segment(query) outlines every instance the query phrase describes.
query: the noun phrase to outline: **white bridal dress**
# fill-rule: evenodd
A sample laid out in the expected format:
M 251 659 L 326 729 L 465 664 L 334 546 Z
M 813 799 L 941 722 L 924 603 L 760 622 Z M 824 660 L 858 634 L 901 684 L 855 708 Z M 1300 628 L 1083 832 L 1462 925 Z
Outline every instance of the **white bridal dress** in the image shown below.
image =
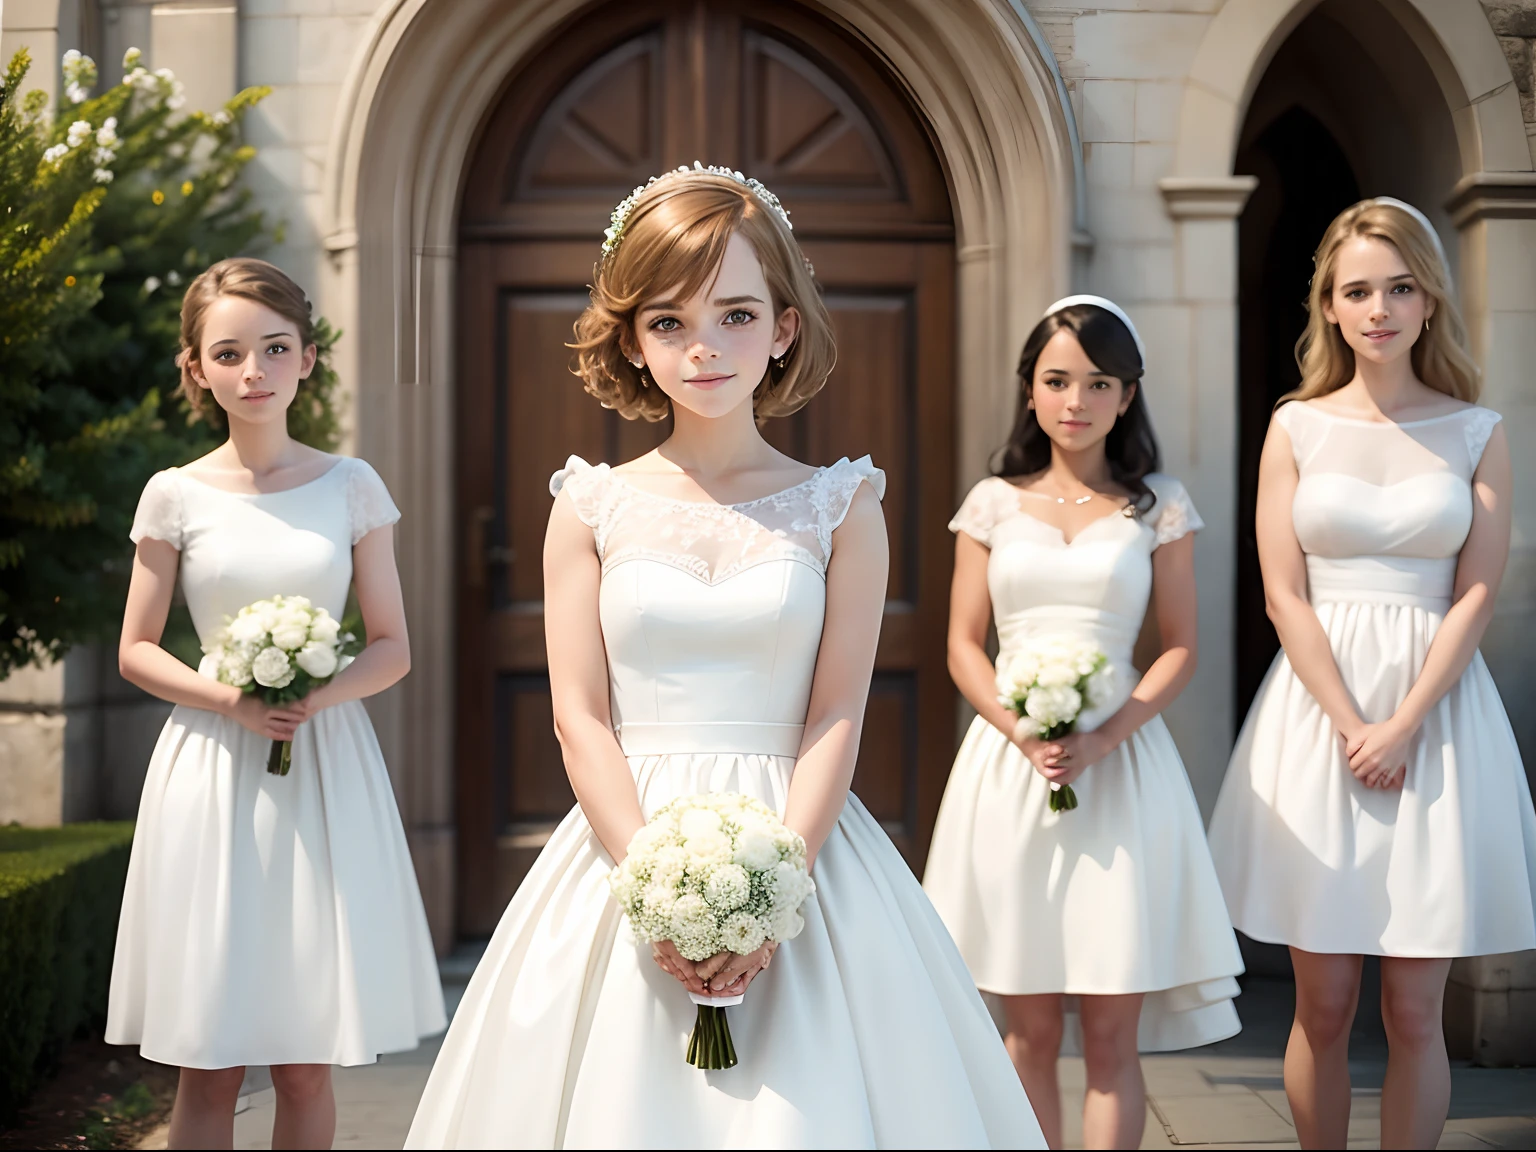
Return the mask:
M 1045 1143 L 997 1033 L 949 937 L 898 852 L 856 797 L 851 797 L 815 862 L 803 933 L 783 946 L 728 1017 L 740 1063 L 727 1070 L 701 1072 L 683 1059 L 697 1011 L 684 990 L 632 936 L 608 890 L 609 857 L 576 807 L 556 830 L 507 909 L 455 1015 L 407 1138 L 407 1148 L 1045 1147 Z M 867 461 L 842 461 L 776 496 L 733 506 L 680 502 L 642 491 L 608 469 L 573 458 L 550 484 L 593 530 L 603 569 L 599 607 L 610 672 L 612 717 L 647 817 L 674 797 L 716 791 L 739 791 L 783 811 L 800 744 L 821 636 L 831 539 L 861 482 L 883 489 L 883 475 Z
M 1536 820 L 1519 750 L 1496 688 L 1480 653 L 1428 714 L 1409 746 L 1405 784 L 1398 790 L 1369 789 L 1353 777 L 1339 736 L 1281 651 L 1258 691 L 1233 754 L 1211 825 L 1211 842 L 1235 925 L 1254 939 L 1321 953 L 1451 958 L 1536 948 Z M 1291 402 L 1274 414 L 1291 439 L 1299 480 L 1291 508 L 1294 532 L 1306 556 L 1308 592 L 1345 685 L 1367 722 L 1389 720 L 1412 686 L 1453 597 L 1459 554 L 1473 521 L 1471 482 L 1499 414 L 1472 405 L 1438 418 L 1394 424 L 1344 418 L 1309 402 Z
M 932 840 L 923 886 L 952 933 L 980 988 L 997 994 L 1144 995 L 1138 1042 L 1143 1051 L 1183 1049 L 1229 1037 L 1241 1029 L 1234 1005 L 1241 960 L 1208 849 L 1197 803 L 1173 739 L 1160 715 L 1144 724 L 1105 759 L 1087 768 L 1073 784 L 1080 806 L 1057 814 L 1048 810 L 1049 784 L 1001 731 L 976 717 L 953 765 Z M 1003 659 L 1039 638 L 1063 635 L 1094 640 L 1116 668 L 1114 696 L 1083 715 L 1078 730 L 1093 730 L 1122 706 L 1140 678 L 1130 661 L 1152 591 L 1152 551 L 1203 526 L 1180 482 L 1154 473 L 1145 478 L 1157 499 L 1144 515 L 1111 514 L 1090 523 L 1067 544 L 1061 531 L 1025 511 L 1026 495 L 1002 477 L 983 480 L 971 491 L 951 525 L 990 549 L 986 575 Z
M 106 1035 L 109 1043 L 139 1045 L 143 1056 L 166 1064 L 203 1069 L 292 1063 L 367 1064 L 382 1053 L 410 1048 L 445 1025 L 440 982 L 416 879 L 380 747 L 362 704 L 354 700 L 319 712 L 297 730 L 287 777 L 266 772 L 271 742 L 213 711 L 176 706 L 153 753 L 142 794 L 116 945 Z M 400 518 L 381 480 L 365 461 L 342 457 L 315 481 L 279 493 L 237 494 L 215 488 L 174 469 L 153 476 L 141 498 L 131 537 L 163 540 L 181 551 L 179 581 L 198 632 L 205 640 L 245 604 L 276 595 L 302 595 L 341 619 L 352 577 L 352 546 L 369 532 Z

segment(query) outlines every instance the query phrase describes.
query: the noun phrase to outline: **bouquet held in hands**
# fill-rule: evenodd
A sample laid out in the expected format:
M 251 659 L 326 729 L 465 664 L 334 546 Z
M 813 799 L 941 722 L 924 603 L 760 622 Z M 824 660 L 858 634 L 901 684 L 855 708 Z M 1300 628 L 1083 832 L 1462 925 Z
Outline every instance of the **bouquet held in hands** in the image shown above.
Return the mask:
M 613 892 L 639 940 L 648 942 L 671 941 L 684 958 L 698 963 L 725 951 L 748 956 L 769 941 L 780 942 L 796 937 L 805 925 L 799 910 L 815 886 L 808 873 L 806 843 L 760 801 L 735 793 L 710 793 L 677 799 L 664 807 L 632 838 L 626 858 L 609 876 Z M 692 996 L 700 1009 L 687 1053 L 687 1062 L 704 1069 L 725 1069 L 738 1063 L 723 1007 L 715 998 Z
M 1114 667 L 1105 654 L 1090 642 L 1069 638 L 1051 638 L 1032 642 L 1000 660 L 996 681 L 999 703 L 1033 722 L 1040 740 L 1053 741 L 1074 731 L 1076 723 L 1087 710 L 1105 704 L 1113 690 Z M 1078 802 L 1071 786 L 1052 783 L 1049 807 L 1053 813 L 1075 809 Z
M 355 638 L 341 631 L 339 623 L 322 607 L 314 607 L 308 598 L 276 596 L 246 605 L 204 645 L 204 669 L 213 673 L 219 681 L 259 697 L 267 706 L 280 707 L 302 699 L 335 676 L 350 661 L 343 651 Z M 287 775 L 291 765 L 291 741 L 273 741 L 267 769 L 272 774 Z

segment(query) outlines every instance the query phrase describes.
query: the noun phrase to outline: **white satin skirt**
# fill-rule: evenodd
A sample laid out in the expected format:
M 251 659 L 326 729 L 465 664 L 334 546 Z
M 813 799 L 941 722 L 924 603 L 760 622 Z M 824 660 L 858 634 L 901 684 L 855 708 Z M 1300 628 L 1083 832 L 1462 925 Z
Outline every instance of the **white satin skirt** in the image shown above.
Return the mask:
M 1137 1039 L 1141 1051 L 1179 1050 L 1234 1036 L 1241 1027 L 1233 1002 L 1243 966 L 1207 846 L 1196 800 L 1175 745 L 1160 716 L 1148 722 L 1103 761 L 1090 767 L 1072 784 L 1080 803 L 1074 811 L 1049 812 L 1049 785 L 1002 732 L 977 716 L 957 755 L 940 808 L 923 884 L 981 989 L 998 994 L 1145 995 Z
M 446 1025 L 441 987 L 424 910 L 383 757 L 364 707 L 354 700 L 320 712 L 297 729 L 289 775 L 280 778 L 265 771 L 271 742 L 214 712 L 177 706 L 163 729 L 148 770 L 138 815 L 116 945 L 105 1039 L 110 1043 L 138 1045 L 148 1060 L 200 1069 L 295 1063 L 366 1065 L 383 1053 L 408 1049 Z
M 1404 786 L 1389 791 L 1367 788 L 1354 778 L 1335 727 L 1297 677 L 1282 650 L 1263 681 L 1243 727 L 1211 822 L 1211 845 L 1235 925 L 1252 938 L 1320 953 L 1453 958 L 1536 948 L 1536 816 L 1515 738 L 1493 680 L 1480 654 L 1429 713 L 1411 743 Z M 1412 587 L 1330 593 L 1329 584 L 1361 576 L 1340 564 L 1326 568 L 1312 561 L 1314 606 L 1341 674 L 1364 719 L 1376 723 L 1390 718 L 1416 680 L 1449 601 L 1413 594 Z
M 894 845 L 852 795 L 813 866 L 818 892 L 807 902 L 803 933 L 780 947 L 771 966 L 727 1014 L 740 1064 L 720 1072 L 694 1069 L 683 1059 L 697 1012 L 683 988 L 654 963 L 649 944 L 637 944 L 608 891 L 610 860 L 577 807 L 557 828 L 507 909 L 455 1015 L 406 1140 L 406 1148 L 1045 1148 L 1044 1139 L 994 1026 L 947 934 Z M 694 753 L 629 757 L 647 818 L 675 796 L 732 790 L 757 797 L 782 813 L 795 760 L 784 755 Z

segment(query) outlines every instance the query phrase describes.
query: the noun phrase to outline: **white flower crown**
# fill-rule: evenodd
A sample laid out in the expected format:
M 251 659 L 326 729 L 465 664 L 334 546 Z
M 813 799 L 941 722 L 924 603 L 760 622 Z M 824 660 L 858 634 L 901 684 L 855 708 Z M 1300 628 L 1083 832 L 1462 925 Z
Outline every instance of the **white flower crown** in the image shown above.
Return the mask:
M 629 219 L 641 196 L 657 183 L 679 175 L 706 174 L 727 178 L 748 189 L 762 203 L 776 213 L 788 229 L 793 230 L 788 213 L 775 194 L 759 181 L 732 169 L 716 166 L 705 166 L 696 160 L 691 167 L 685 165 L 650 178 L 645 184 L 635 188 L 613 211 L 602 247 L 603 260 L 610 258 L 622 242 Z

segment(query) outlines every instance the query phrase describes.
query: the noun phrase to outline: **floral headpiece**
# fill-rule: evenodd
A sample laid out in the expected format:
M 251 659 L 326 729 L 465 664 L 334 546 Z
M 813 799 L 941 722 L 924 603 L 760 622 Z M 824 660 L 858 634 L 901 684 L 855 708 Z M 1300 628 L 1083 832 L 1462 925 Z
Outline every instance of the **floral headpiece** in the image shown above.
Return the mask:
M 793 229 L 788 213 L 774 193 L 759 181 L 732 169 L 716 166 L 705 166 L 696 160 L 691 168 L 686 165 L 650 178 L 645 184 L 635 188 L 613 211 L 602 247 L 604 261 L 611 258 L 623 240 L 629 218 L 642 195 L 656 183 L 687 174 L 707 174 L 729 179 L 746 188 L 763 204 L 777 214 L 787 228 Z

